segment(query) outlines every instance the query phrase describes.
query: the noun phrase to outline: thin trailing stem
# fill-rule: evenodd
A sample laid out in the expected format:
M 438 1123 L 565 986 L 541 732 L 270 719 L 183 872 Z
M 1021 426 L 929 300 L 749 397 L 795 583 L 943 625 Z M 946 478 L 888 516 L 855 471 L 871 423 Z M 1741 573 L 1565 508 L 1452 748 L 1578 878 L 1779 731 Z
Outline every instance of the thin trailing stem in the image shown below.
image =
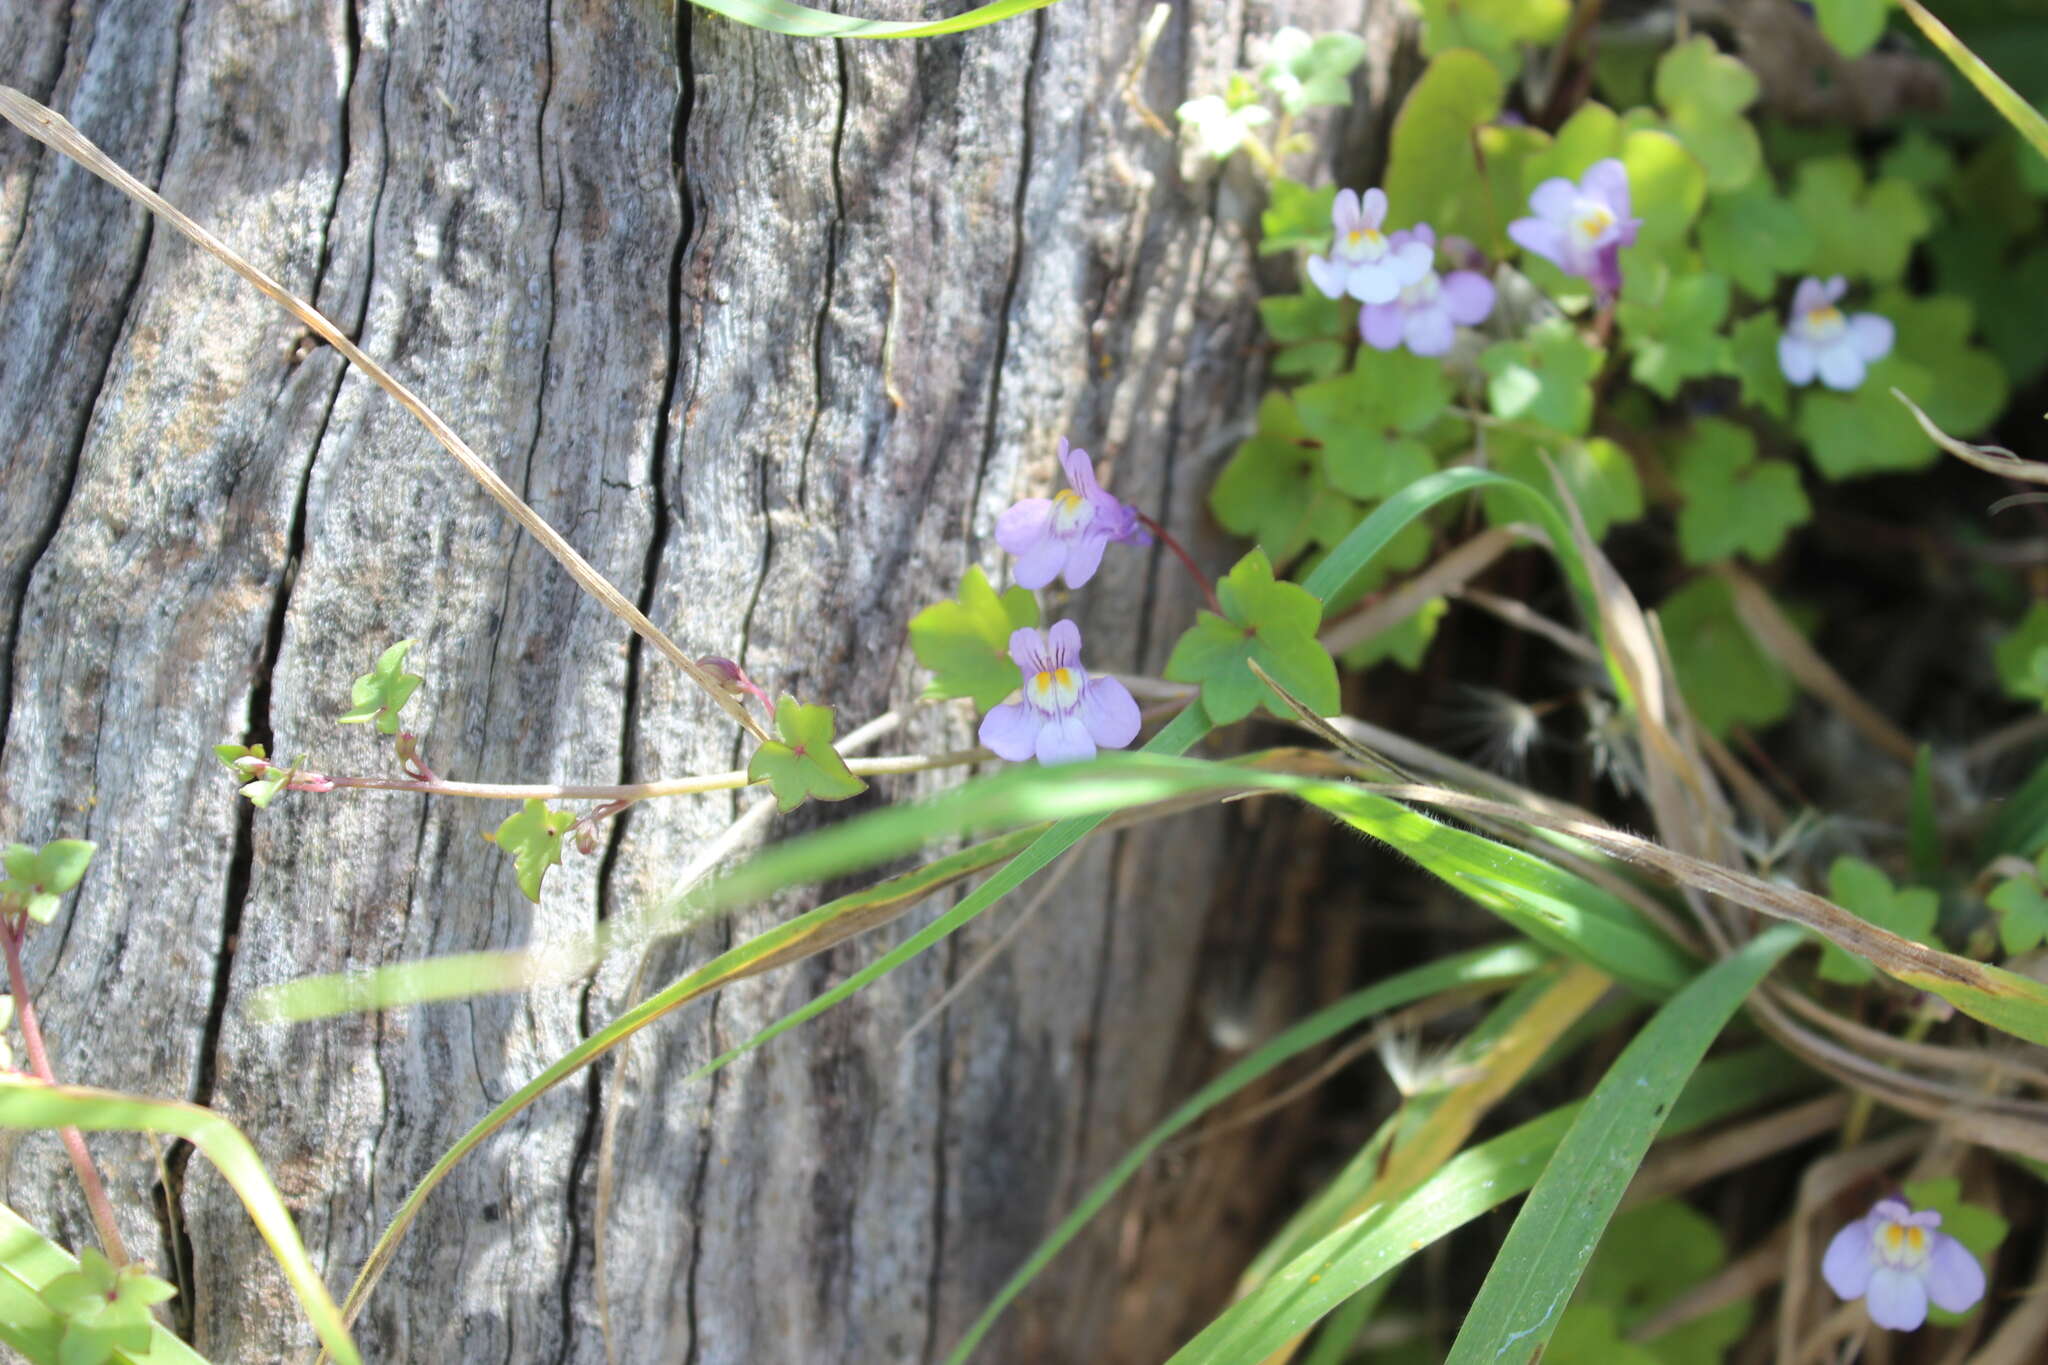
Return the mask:
M 26 916 L 18 912 L 0 917 L 0 945 L 4 945 L 10 986 L 15 1002 L 15 1016 L 23 1039 L 32 1074 L 48 1086 L 56 1084 L 22 965 L 20 949 L 25 930 Z M 67 1126 L 58 1132 L 75 1170 L 108 1261 L 118 1269 L 132 1260 L 120 1235 L 111 1202 L 78 1128 Z
M 1142 512 L 1133 509 L 1139 522 L 1177 557 L 1201 589 L 1210 610 L 1219 616 L 1224 615 L 1212 584 L 1183 545 L 1156 520 Z

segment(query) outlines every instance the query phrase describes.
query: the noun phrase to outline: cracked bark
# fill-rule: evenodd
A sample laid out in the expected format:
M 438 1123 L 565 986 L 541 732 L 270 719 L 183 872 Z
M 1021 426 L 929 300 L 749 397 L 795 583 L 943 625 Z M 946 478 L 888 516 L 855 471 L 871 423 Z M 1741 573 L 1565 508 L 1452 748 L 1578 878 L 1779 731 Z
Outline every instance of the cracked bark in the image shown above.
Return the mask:
M 739 656 L 773 687 L 836 703 L 846 727 L 918 694 L 903 622 L 992 552 L 995 512 L 1050 477 L 1055 439 L 1070 431 L 1108 464 L 1113 485 L 1201 543 L 1215 432 L 1243 414 L 1254 378 L 1247 202 L 1189 186 L 1115 93 L 1145 5 L 1075 0 L 978 34 L 913 44 L 802 43 L 648 5 L 195 0 L 174 26 L 142 0 L 0 7 L 0 78 L 25 87 L 353 331 L 478 447 L 600 568 L 690 648 Z M 392 795 L 291 799 L 245 824 L 206 746 L 251 733 L 339 770 L 383 762 L 373 736 L 332 726 L 352 676 L 388 641 L 412 635 L 429 682 L 408 714 L 436 768 L 458 776 L 605 781 L 727 767 L 742 753 L 729 724 L 532 549 L 386 399 L 211 262 L 97 183 L 0 134 L 0 590 L 0 638 L 10 639 L 0 838 L 93 837 L 102 851 L 65 932 L 33 940 L 29 966 L 65 1077 L 210 1101 L 251 1133 L 337 1291 L 421 1172 L 471 1122 L 625 1002 L 630 963 L 579 987 L 283 1030 L 246 1018 L 251 991 L 302 974 L 545 939 L 645 903 L 742 804 L 721 797 L 637 811 L 599 859 L 570 859 L 532 908 L 481 835 L 507 812 Z M 616 1086 L 622 1099 L 607 1279 L 620 1361 L 907 1361 L 940 1355 L 1069 1199 L 1161 1111 L 1215 866 L 1216 840 L 1191 823 L 1100 844 L 946 1024 L 899 1048 L 899 1033 L 1001 929 L 1001 915 L 700 1088 L 665 1083 L 883 951 L 862 941 L 683 1013 L 596 1080 L 564 1086 L 500 1133 L 435 1195 L 358 1327 L 371 1359 L 599 1362 L 590 1232 L 593 1107 Z M 194 1259 L 188 1308 L 199 1347 L 221 1361 L 275 1361 L 309 1338 L 232 1193 L 198 1160 L 172 1186 Z M 984 1358 L 1099 1361 L 1116 1285 L 1107 1237 L 1071 1250 Z M 1104 667 L 1156 669 L 1195 596 L 1171 571 L 1129 555 L 1069 605 Z M 1169 26 L 1144 87 L 1155 109 L 1215 85 L 1274 11 L 1240 1 L 1187 7 Z M 28 1139 L 0 1152 L 4 1198 L 67 1242 L 88 1235 L 54 1140 Z M 159 1247 L 147 1145 L 108 1137 L 94 1142 L 136 1246 Z M 690 935 L 650 963 L 651 984 L 808 902 L 791 898 Z M 965 743 L 967 719 L 927 708 L 903 732 L 906 747 Z M 1286 15 L 1309 26 L 1355 21 L 1363 0 L 1317 0 Z M 884 330 L 906 407 L 885 394 Z M 940 785 L 920 776 L 882 784 L 893 798 Z

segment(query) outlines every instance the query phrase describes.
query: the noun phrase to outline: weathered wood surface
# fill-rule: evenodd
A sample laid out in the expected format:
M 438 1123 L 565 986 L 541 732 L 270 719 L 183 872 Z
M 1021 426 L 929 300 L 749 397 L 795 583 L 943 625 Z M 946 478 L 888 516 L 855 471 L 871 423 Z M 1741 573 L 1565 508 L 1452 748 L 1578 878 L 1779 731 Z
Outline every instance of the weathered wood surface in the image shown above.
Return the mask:
M 787 40 L 646 0 L 517 5 L 239 0 L 0 5 L 0 79 L 29 91 L 335 319 L 418 390 L 600 568 L 691 650 L 736 656 L 769 685 L 837 704 L 844 728 L 917 696 L 903 622 L 975 561 L 995 566 L 995 512 L 1050 477 L 1055 438 L 1069 432 L 1106 460 L 1114 488 L 1200 539 L 1202 494 L 1256 379 L 1246 203 L 1178 180 L 1172 152 L 1116 96 L 1148 4 L 1075 0 L 981 33 L 909 45 Z M 506 809 L 398 796 L 293 797 L 252 819 L 206 749 L 245 736 L 342 772 L 386 763 L 372 734 L 333 726 L 351 676 L 402 635 L 430 678 L 407 717 L 449 776 L 598 782 L 736 767 L 746 751 L 729 722 L 570 584 L 379 391 L 216 264 L 108 189 L 10 131 L 0 131 L 0 624 L 8 645 L 0 837 L 90 836 L 102 850 L 77 905 L 28 954 L 61 1075 L 217 1105 L 257 1141 L 337 1295 L 415 1179 L 484 1111 L 624 1003 L 628 971 L 579 987 L 288 1029 L 246 1019 L 251 991 L 298 975 L 565 934 L 647 901 L 753 794 L 636 811 L 601 857 L 570 859 L 531 908 L 482 834 Z M 1219 855 L 1199 823 L 1094 843 L 1019 942 L 942 1020 L 903 1044 L 903 1031 L 1008 921 L 1003 914 L 703 1086 L 673 1079 L 881 952 L 903 927 L 737 988 L 670 1021 L 619 1069 L 564 1087 L 498 1135 L 437 1194 L 357 1329 L 375 1361 L 603 1361 L 595 1275 L 598 1137 L 607 1101 L 619 1105 L 604 1271 L 617 1361 L 914 1361 L 944 1352 L 1049 1223 L 1160 1111 Z M 197 1160 L 172 1189 L 180 1247 L 152 1211 L 157 1166 L 141 1140 L 95 1141 L 132 1244 L 163 1266 L 187 1256 L 196 1343 L 218 1361 L 278 1361 L 311 1339 L 233 1194 Z M 1390 25 L 1384 3 L 1189 0 L 1168 25 L 1142 87 L 1156 109 L 1208 88 L 1277 23 Z M 1159 552 L 1116 556 L 1074 606 L 1096 666 L 1156 671 L 1195 598 Z M 1113 1232 L 1104 1227 L 1060 1262 L 983 1358 L 1098 1361 L 1119 1284 Z M 72 1245 L 91 1235 L 56 1142 L 39 1136 L 4 1149 L 4 1199 Z M 651 963 L 651 983 L 790 912 L 792 901 L 706 928 Z M 921 709 L 891 748 L 966 742 L 961 712 Z M 1119 1332 L 1135 1359 L 1166 1344 Z

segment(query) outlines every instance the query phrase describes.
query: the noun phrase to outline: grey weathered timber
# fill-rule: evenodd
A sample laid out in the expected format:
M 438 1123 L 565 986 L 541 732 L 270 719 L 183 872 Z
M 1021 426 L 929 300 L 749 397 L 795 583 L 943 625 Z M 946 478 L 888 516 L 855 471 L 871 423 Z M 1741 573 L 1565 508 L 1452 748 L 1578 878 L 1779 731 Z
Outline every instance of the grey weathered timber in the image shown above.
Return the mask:
M 1257 380 L 1249 200 L 1231 186 L 1191 185 L 1117 91 L 1149 4 L 1075 0 L 975 34 L 911 44 L 802 42 L 647 0 L 515 5 L 260 0 L 22 0 L 0 7 L 0 78 L 55 106 L 112 155 L 319 307 L 419 392 L 596 565 L 690 650 L 737 657 L 772 689 L 836 704 L 843 730 L 918 696 L 904 622 L 973 564 L 1000 565 L 989 531 L 1009 499 L 1048 486 L 1062 433 L 1096 453 L 1112 486 L 1221 559 L 1202 500 Z M 334 724 L 352 676 L 402 636 L 429 681 L 406 714 L 437 771 L 459 778 L 609 782 L 740 767 L 749 747 L 716 708 L 572 585 L 379 390 L 213 261 L 80 170 L 0 129 L 0 629 L 8 647 L 0 838 L 92 837 L 102 851 L 75 905 L 30 944 L 29 968 L 62 1077 L 213 1104 L 257 1142 L 338 1298 L 418 1176 L 492 1105 L 640 994 L 817 898 L 757 906 L 573 986 L 289 1028 L 248 1018 L 251 992 L 302 975 L 562 936 L 648 904 L 758 793 L 678 800 L 633 811 L 597 857 L 570 857 L 532 907 L 483 835 L 510 809 L 381 793 L 289 797 L 260 814 L 239 803 L 207 747 L 251 738 L 339 773 L 388 766 L 378 735 Z M 940 1356 L 1073 1197 L 1161 1113 L 1219 855 L 1200 820 L 1093 841 L 1009 952 L 933 1025 L 902 1036 L 1029 897 L 706 1084 L 676 1079 L 896 943 L 936 910 L 688 1009 L 508 1125 L 438 1191 L 357 1327 L 374 1361 L 603 1361 L 602 1301 L 617 1362 L 899 1362 Z M 132 1246 L 185 1276 L 195 1343 L 217 1361 L 269 1362 L 302 1353 L 311 1336 L 236 1199 L 201 1160 L 170 1152 L 169 1222 L 147 1142 L 94 1139 Z M 1157 110 L 1208 89 L 1280 22 L 1389 28 L 1384 4 L 1220 0 L 1177 5 L 1141 86 Z M 1095 667 L 1156 672 L 1198 599 L 1168 557 L 1121 552 L 1071 605 Z M 1068 1252 L 983 1353 L 986 1360 L 1099 1361 L 1122 1273 L 1108 1225 Z M 0 1150 L 0 1197 L 71 1245 L 92 1235 L 57 1142 L 37 1135 Z M 914 753 L 970 742 L 964 710 L 920 707 L 884 748 Z M 884 781 L 854 809 L 957 781 L 949 774 Z M 599 1264 L 599 1145 L 609 1117 L 613 1141 Z M 1124 1325 L 1117 1338 L 1138 1359 L 1171 1344 Z M 940 6 L 871 0 L 861 13 L 914 16 Z M 837 813 L 805 810 L 769 828 L 797 833 Z

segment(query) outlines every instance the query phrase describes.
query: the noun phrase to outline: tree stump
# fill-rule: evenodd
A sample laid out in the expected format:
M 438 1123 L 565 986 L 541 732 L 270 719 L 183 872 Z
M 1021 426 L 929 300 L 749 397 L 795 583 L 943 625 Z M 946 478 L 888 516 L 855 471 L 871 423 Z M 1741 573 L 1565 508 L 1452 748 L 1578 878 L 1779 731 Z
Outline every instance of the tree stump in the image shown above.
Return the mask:
M 904 625 L 974 563 L 997 568 L 993 518 L 1014 497 L 1049 487 L 1061 434 L 1095 452 L 1113 489 L 1201 544 L 1206 490 L 1256 391 L 1252 202 L 1228 184 L 1191 185 L 1122 92 L 1148 4 L 1074 0 L 966 36 L 874 44 L 787 39 L 656 0 L 534 5 L 82 0 L 0 9 L 0 78 L 29 92 L 332 319 L 429 402 L 598 567 L 690 651 L 733 656 L 771 688 L 837 706 L 841 731 L 919 696 Z M 479 780 L 607 783 L 744 767 L 750 745 L 702 694 L 573 585 L 388 397 L 223 267 L 79 168 L 0 130 L 0 627 L 7 643 L 0 838 L 97 840 L 90 877 L 28 956 L 60 1078 L 213 1105 L 254 1139 L 338 1298 L 414 1182 L 486 1110 L 631 1001 L 633 962 L 571 986 L 290 1027 L 250 1019 L 251 992 L 298 976 L 561 937 L 651 902 L 758 791 L 651 803 L 616 823 L 598 856 L 569 858 L 530 906 L 486 833 L 510 807 L 378 792 L 288 796 L 263 813 L 239 801 L 209 746 L 254 741 L 336 773 L 388 768 L 380 736 L 335 725 L 352 677 L 403 636 L 427 682 L 405 715 L 437 772 Z M 1010 951 L 930 1027 L 903 1036 L 1031 894 L 704 1085 L 674 1079 L 880 954 L 938 909 L 691 1007 L 522 1114 L 436 1192 L 356 1328 L 369 1360 L 604 1362 L 603 1303 L 616 1362 L 900 1362 L 938 1359 L 1074 1197 L 1159 1116 L 1220 856 L 1212 826 L 1189 820 L 1093 841 Z M 303 1355 L 312 1335 L 233 1192 L 205 1164 L 131 1136 L 92 1140 L 133 1247 L 177 1281 L 195 1345 L 219 1363 Z M 1391 48 L 1390 3 L 1178 4 L 1134 90 L 1161 112 L 1220 83 L 1279 22 L 1367 31 Z M 1199 598 L 1159 549 L 1119 554 L 1071 605 L 1097 667 L 1156 673 Z M 1123 1268 L 1106 1225 L 1064 1255 L 980 1358 L 1097 1361 Z M 4 1200 L 70 1247 L 94 1240 L 58 1142 L 41 1133 L 4 1149 Z M 749 907 L 654 954 L 639 993 L 818 899 Z M 915 753 L 972 742 L 964 710 L 919 707 L 888 745 Z M 881 779 L 859 809 L 958 779 Z M 785 836 L 840 814 L 811 807 L 770 827 Z M 861 13 L 912 16 L 945 7 L 869 0 Z

